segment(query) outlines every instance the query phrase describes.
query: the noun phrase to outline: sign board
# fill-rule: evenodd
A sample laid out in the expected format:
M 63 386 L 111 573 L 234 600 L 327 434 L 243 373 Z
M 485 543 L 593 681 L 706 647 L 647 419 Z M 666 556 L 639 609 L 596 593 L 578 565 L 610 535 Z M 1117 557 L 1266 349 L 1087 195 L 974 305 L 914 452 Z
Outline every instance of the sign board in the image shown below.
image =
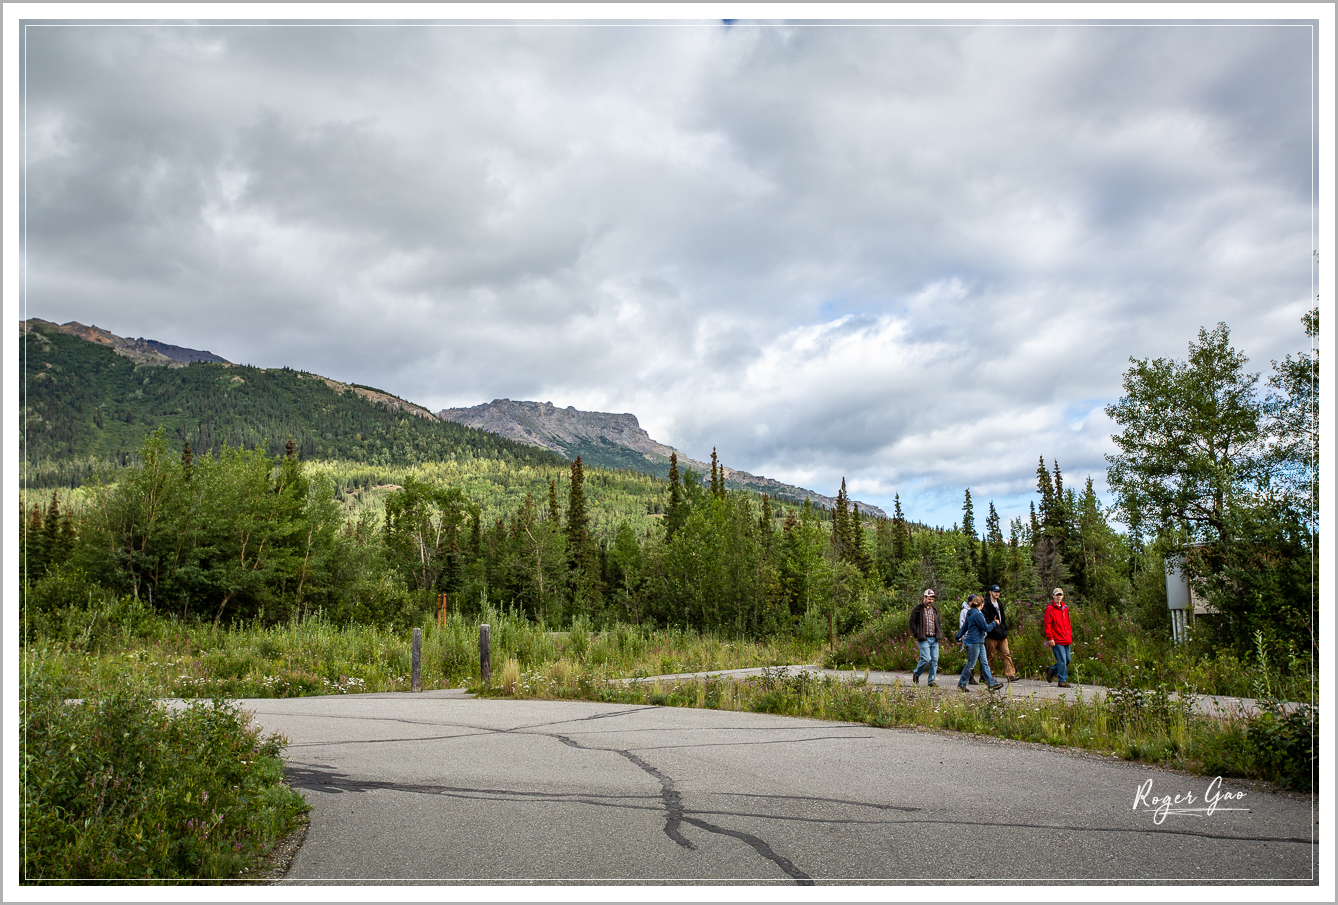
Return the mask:
M 1168 609 L 1175 611 L 1186 610 L 1189 604 L 1190 593 L 1187 581 L 1182 569 L 1182 562 L 1179 557 L 1167 556 L 1164 561 L 1165 569 L 1165 580 Z
M 1195 616 L 1204 615 L 1216 615 L 1219 611 L 1209 604 L 1190 587 L 1183 570 L 1183 560 L 1181 556 L 1172 554 L 1165 557 L 1164 562 L 1167 599 L 1168 609 L 1174 611 L 1191 610 Z

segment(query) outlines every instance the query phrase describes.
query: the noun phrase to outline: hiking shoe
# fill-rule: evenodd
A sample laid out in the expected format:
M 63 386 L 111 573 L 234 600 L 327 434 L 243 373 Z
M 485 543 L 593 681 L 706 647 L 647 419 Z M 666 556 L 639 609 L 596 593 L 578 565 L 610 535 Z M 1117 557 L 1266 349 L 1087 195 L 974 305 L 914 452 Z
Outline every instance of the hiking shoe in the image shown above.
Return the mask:
M 964 685 L 959 684 L 957 687 L 960 692 L 965 693 L 969 693 L 969 689 Z
M 1057 683 L 1057 687 L 1062 688 L 1066 688 L 1071 687 L 1069 683 L 1065 681 L 1061 681 Z
M 936 687 L 937 685 L 936 681 L 931 681 L 927 682 L 927 687 Z
M 1056 668 L 1052 666 L 1047 668 L 1046 675 L 1046 682 L 1053 681 L 1055 676 Z
M 978 680 L 974 676 L 970 676 L 968 684 L 975 685 L 979 684 Z
M 1008 683 L 1012 683 L 1018 680 L 1018 676 L 1007 676 L 1006 678 Z
M 987 687 L 992 692 L 996 691 L 999 689 L 1004 687 L 1004 682 L 997 682 Z
M 913 684 L 919 685 L 920 675 L 917 673 L 912 672 L 912 678 Z

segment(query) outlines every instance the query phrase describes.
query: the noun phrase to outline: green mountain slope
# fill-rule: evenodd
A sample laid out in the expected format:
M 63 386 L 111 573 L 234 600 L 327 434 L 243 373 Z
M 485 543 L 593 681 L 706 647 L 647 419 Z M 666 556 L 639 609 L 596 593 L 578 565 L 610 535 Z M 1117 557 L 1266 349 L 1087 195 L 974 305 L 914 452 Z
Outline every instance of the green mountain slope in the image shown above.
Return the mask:
M 457 424 L 440 421 L 416 406 L 370 388 L 348 387 L 306 372 L 201 362 L 176 367 L 134 362 L 106 346 L 68 335 L 53 325 L 30 321 L 21 334 L 22 376 L 19 393 L 29 486 L 72 486 L 89 476 L 97 465 L 132 461 L 146 434 L 161 426 L 172 444 L 188 443 L 199 453 L 229 445 L 280 452 L 291 437 L 303 459 L 339 459 L 384 466 L 487 458 L 520 464 L 561 465 L 565 460 L 551 452 Z

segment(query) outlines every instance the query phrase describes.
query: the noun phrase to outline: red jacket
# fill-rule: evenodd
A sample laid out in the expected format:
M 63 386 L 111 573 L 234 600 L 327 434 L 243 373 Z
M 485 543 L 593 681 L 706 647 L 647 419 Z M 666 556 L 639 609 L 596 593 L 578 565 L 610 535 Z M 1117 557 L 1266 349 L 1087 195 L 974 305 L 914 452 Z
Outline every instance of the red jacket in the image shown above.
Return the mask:
M 1066 604 L 1056 603 L 1053 599 L 1045 611 L 1043 625 L 1045 637 L 1057 644 L 1072 645 L 1072 636 L 1069 609 Z

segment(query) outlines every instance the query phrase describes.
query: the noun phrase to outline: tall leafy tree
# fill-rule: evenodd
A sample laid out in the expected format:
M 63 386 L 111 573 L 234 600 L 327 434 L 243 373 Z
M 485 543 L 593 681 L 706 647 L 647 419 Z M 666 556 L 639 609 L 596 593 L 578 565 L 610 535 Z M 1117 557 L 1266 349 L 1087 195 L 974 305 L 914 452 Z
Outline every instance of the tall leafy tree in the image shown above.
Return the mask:
M 1104 410 L 1123 430 L 1111 438 L 1121 452 L 1107 456 L 1107 480 L 1123 513 L 1137 512 L 1140 522 L 1182 527 L 1190 537 L 1211 542 L 1225 537 L 1229 507 L 1254 478 L 1261 449 L 1261 406 L 1255 394 L 1259 375 L 1246 372 L 1246 356 L 1231 345 L 1228 327 L 1220 322 L 1214 330 L 1201 329 L 1185 360 L 1131 358 L 1123 383 L 1124 396 Z
M 1280 503 L 1298 512 L 1313 529 L 1318 525 L 1319 476 L 1318 472 L 1319 452 L 1318 396 L 1319 360 L 1316 343 L 1319 327 L 1319 308 L 1314 308 L 1302 317 L 1305 334 L 1311 341 L 1311 349 L 1294 357 L 1289 353 L 1281 363 L 1272 361 L 1274 372 L 1268 380 L 1269 393 L 1262 404 L 1266 430 L 1270 440 L 1263 462 L 1270 490 Z
M 421 591 L 436 590 L 451 551 L 457 544 L 457 536 L 467 517 L 468 505 L 460 488 L 435 488 L 411 477 L 406 479 L 402 487 L 388 495 L 385 504 L 385 544 L 392 559 L 402 570 L 411 589 Z
M 1247 372 L 1245 355 L 1233 347 L 1225 323 L 1212 330 L 1201 329 L 1185 360 L 1134 360 L 1124 379 L 1125 396 L 1106 411 L 1124 429 L 1114 439 L 1121 453 L 1108 457 L 1108 481 L 1121 510 L 1160 535 L 1154 547 L 1182 550 L 1187 574 L 1221 614 L 1207 624 L 1219 644 L 1230 644 L 1243 654 L 1256 631 L 1262 632 L 1276 651 L 1307 638 L 1312 654 L 1317 648 L 1314 626 L 1313 536 L 1305 509 L 1294 506 L 1298 484 L 1287 476 L 1285 463 L 1310 460 L 1311 443 L 1305 424 L 1314 383 L 1308 385 L 1304 358 L 1277 366 L 1271 399 L 1258 399 L 1258 374 Z M 1303 319 L 1309 333 L 1317 316 Z M 1301 487 L 1310 478 L 1302 472 Z
M 512 520 L 511 545 L 514 552 L 510 577 L 515 596 L 524 611 L 533 616 L 556 620 L 559 615 L 558 597 L 566 577 L 565 542 L 560 523 L 552 518 L 541 518 L 532 497 L 528 494 Z

